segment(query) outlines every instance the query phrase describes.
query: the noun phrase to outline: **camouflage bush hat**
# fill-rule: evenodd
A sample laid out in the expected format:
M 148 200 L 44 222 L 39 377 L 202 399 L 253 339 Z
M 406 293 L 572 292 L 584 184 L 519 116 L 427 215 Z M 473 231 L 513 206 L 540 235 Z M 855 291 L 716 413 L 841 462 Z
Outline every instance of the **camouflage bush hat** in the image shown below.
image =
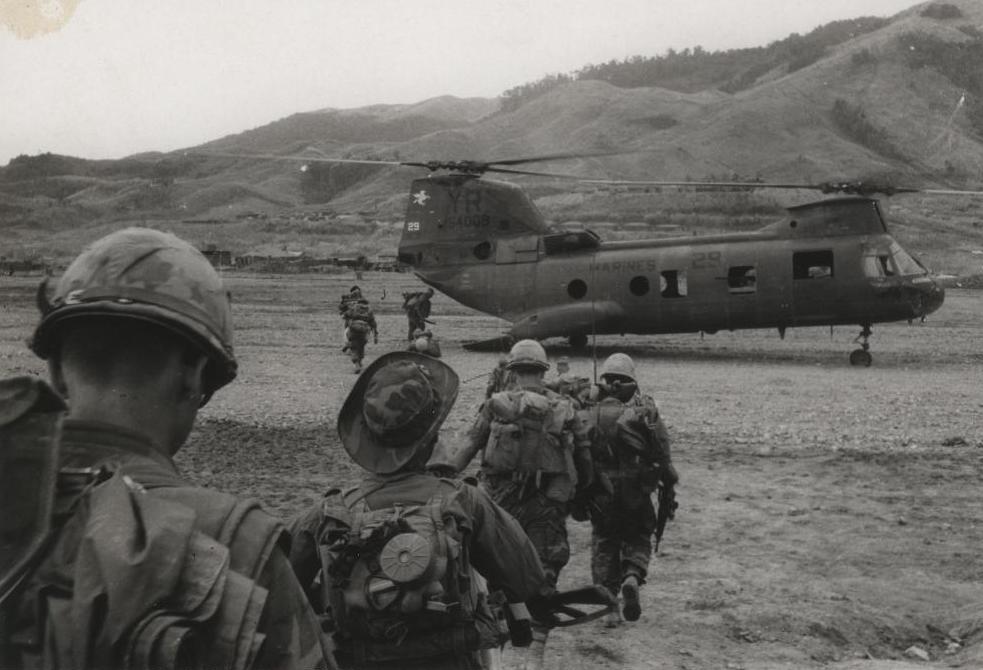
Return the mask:
M 69 266 L 59 280 L 51 301 L 47 298 L 45 281 L 39 288 L 37 297 L 41 318 L 30 343 L 31 349 L 44 360 L 57 352 L 61 332 L 68 321 L 82 317 L 110 317 L 139 319 L 164 327 L 187 339 L 208 357 L 206 371 L 207 396 L 236 377 L 237 365 L 233 350 L 230 300 L 218 274 L 205 257 L 190 244 L 171 234 L 144 228 L 128 228 L 110 234 L 89 245 Z
M 387 353 L 377 359 L 360 375 L 339 412 L 337 427 L 344 448 L 355 462 L 365 469 L 378 474 L 390 474 L 396 472 L 410 461 L 420 448 L 428 444 L 437 434 L 458 396 L 459 378 L 452 368 L 439 360 L 410 351 Z

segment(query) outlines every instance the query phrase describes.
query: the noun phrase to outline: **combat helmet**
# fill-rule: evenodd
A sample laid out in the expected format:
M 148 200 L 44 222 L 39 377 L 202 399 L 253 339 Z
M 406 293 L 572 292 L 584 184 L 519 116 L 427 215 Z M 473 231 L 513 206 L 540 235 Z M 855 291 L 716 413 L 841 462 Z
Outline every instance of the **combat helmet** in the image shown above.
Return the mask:
M 550 367 L 545 350 L 540 343 L 535 340 L 529 339 L 525 339 L 519 341 L 513 345 L 509 353 L 508 362 L 506 366 L 507 369 L 525 368 L 531 368 L 544 371 L 548 370 Z
M 637 379 L 635 371 L 635 365 L 631 357 L 626 354 L 618 352 L 610 355 L 604 362 L 599 375 L 603 378 L 607 375 L 615 375 L 627 378 L 633 382 L 637 383 Z
M 83 317 L 109 317 L 137 319 L 163 327 L 188 340 L 205 354 L 208 360 L 205 370 L 206 398 L 236 377 L 237 363 L 233 350 L 230 299 L 216 271 L 204 256 L 190 244 L 169 233 L 143 228 L 129 228 L 109 234 L 89 245 L 69 266 L 59 280 L 51 300 L 47 299 L 46 280 L 39 287 L 37 298 L 41 319 L 30 342 L 31 349 L 44 360 L 56 353 L 62 331 L 67 322 Z
M 459 378 L 452 368 L 441 361 L 415 352 L 397 352 L 384 354 L 371 363 L 355 382 L 338 415 L 337 428 L 343 447 L 358 465 L 375 474 L 392 474 L 407 464 L 420 450 L 432 443 L 457 398 Z

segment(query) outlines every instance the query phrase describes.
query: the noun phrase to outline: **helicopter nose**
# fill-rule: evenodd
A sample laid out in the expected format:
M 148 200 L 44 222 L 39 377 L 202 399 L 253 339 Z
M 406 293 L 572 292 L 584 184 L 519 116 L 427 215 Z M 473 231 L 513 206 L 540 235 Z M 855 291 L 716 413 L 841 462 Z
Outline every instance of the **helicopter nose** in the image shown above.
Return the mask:
M 945 289 L 939 281 L 931 276 L 926 275 L 915 279 L 908 285 L 911 292 L 911 304 L 915 317 L 923 317 L 936 311 L 944 303 Z

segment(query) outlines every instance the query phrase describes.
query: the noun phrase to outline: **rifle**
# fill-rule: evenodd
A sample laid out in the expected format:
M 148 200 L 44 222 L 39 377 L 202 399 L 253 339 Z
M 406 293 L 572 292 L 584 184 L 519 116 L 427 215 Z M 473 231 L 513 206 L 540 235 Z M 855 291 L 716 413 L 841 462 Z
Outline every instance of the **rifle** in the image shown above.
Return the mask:
M 670 479 L 664 479 L 659 487 L 657 498 L 658 502 L 658 509 L 656 517 L 656 527 L 654 533 L 654 552 L 658 552 L 663 534 L 668 521 L 673 520 L 678 504 L 675 498 L 674 482 L 671 477 Z
M 601 585 L 591 585 L 561 592 L 555 592 L 550 596 L 535 598 L 527 603 L 530 612 L 537 624 L 551 628 L 572 626 L 595 620 L 615 611 L 618 605 L 617 598 Z

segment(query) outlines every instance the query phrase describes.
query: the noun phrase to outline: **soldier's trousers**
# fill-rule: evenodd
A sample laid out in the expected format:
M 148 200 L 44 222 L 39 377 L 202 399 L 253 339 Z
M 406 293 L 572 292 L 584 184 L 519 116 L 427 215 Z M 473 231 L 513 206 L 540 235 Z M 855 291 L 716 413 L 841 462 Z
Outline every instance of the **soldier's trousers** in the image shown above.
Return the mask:
M 591 569 L 594 583 L 605 586 L 613 593 L 617 593 L 625 576 L 633 574 L 644 584 L 652 551 L 652 536 L 656 526 L 656 514 L 652 500 L 648 491 L 639 487 L 636 482 L 614 481 L 614 495 L 598 495 L 592 500 L 596 506 L 591 512 L 592 537 Z
M 356 365 L 360 363 L 364 357 L 367 340 L 365 334 L 349 331 L 349 337 L 348 341 L 349 347 L 349 354 L 352 361 Z
M 509 475 L 484 475 L 482 479 L 482 484 L 494 501 L 517 520 L 535 547 L 550 584 L 555 587 L 560 570 L 569 562 L 570 550 L 566 528 L 566 518 L 569 504 L 548 497 L 549 487 L 536 488 L 532 479 L 516 481 Z
M 408 315 L 408 340 L 413 342 L 414 334 L 417 330 L 426 330 L 426 324 L 425 320 L 419 318 L 414 315 Z

